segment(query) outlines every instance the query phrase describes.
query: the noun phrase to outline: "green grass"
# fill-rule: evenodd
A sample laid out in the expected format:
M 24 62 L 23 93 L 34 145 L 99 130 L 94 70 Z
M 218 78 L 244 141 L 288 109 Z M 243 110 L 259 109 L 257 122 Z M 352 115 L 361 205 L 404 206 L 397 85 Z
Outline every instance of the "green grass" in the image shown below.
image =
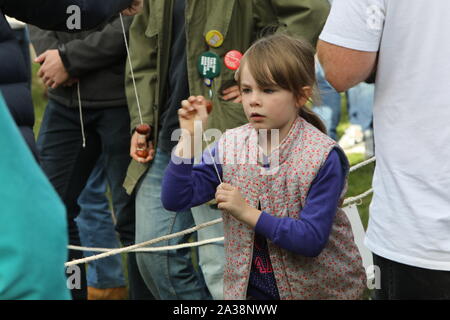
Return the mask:
M 44 86 L 41 81 L 37 75 L 37 72 L 39 68 L 38 64 L 33 63 L 32 70 L 32 97 L 34 106 L 35 114 L 35 121 L 34 132 L 36 137 L 37 137 L 42 121 L 43 114 L 47 103 L 47 99 L 45 95 L 45 91 Z

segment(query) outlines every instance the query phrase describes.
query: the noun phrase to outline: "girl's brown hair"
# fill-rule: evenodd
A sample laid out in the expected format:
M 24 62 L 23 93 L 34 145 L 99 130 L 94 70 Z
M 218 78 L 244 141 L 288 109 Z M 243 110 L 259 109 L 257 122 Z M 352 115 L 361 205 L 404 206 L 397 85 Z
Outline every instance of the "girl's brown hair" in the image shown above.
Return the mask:
M 283 34 L 275 34 L 258 40 L 247 50 L 241 61 L 241 67 L 236 73 L 236 81 L 241 84 L 240 70 L 245 63 L 260 89 L 274 86 L 274 85 L 293 93 L 296 99 L 307 98 L 307 99 L 314 98 L 316 85 L 315 68 L 314 49 L 308 42 Z M 299 111 L 299 115 L 317 128 L 322 132 L 326 134 L 326 127 L 318 116 L 306 106 L 302 106 Z M 309 98 L 302 88 L 309 85 L 313 90 L 313 96 Z

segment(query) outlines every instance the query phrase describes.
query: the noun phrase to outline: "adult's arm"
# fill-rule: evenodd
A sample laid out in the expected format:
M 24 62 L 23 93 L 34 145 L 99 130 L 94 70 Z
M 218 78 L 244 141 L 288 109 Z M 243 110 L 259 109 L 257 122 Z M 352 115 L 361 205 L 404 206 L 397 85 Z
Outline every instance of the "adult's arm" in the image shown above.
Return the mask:
M 350 49 L 320 40 L 319 39 L 317 47 L 318 57 L 321 63 L 325 73 L 327 81 L 339 92 L 344 92 L 361 82 L 369 78 L 376 68 L 377 56 L 377 52 L 368 52 Z
M 325 26 L 320 36 L 320 40 L 318 44 L 318 56 L 325 72 L 326 78 L 337 91 L 344 91 L 365 80 L 375 71 L 377 63 L 377 54 L 379 50 L 384 23 L 385 13 L 385 0 L 335 0 Z
M 101 69 L 118 63 L 122 61 L 126 58 L 126 52 L 122 26 L 120 17 L 116 17 L 101 30 L 92 33 L 83 39 L 76 39 L 64 44 L 60 44 L 59 49 L 59 53 L 66 69 L 71 77 L 80 78 L 85 74 L 95 70 Z M 132 17 L 123 17 L 124 26 L 126 35 L 132 21 Z
M 32 24 L 44 29 L 63 31 L 76 31 L 92 29 L 108 19 L 113 15 L 118 13 L 130 7 L 136 0 L 109 0 L 105 1 L 91 0 L 0 0 L 0 9 L 5 14 L 27 23 Z M 69 30 L 67 24 L 68 18 L 77 11 L 71 10 L 71 6 L 75 6 L 79 8 L 80 16 L 80 30 Z

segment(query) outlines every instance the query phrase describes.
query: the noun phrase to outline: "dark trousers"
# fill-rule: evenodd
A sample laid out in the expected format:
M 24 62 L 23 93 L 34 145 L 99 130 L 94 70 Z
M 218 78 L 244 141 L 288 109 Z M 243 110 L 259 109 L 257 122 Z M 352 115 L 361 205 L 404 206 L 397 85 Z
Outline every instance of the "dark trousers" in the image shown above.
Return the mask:
M 425 269 L 402 264 L 384 258 L 373 254 L 374 265 L 379 267 L 381 272 L 381 289 L 374 290 L 374 299 L 379 300 L 437 300 L 450 299 L 450 271 L 444 271 Z
M 129 116 L 127 107 L 92 109 L 83 109 L 83 119 L 86 136 L 86 145 L 83 149 L 79 110 L 66 107 L 50 99 L 44 115 L 38 139 L 38 149 L 41 166 L 63 201 L 67 210 L 69 241 L 71 245 L 80 245 L 80 239 L 75 219 L 80 211 L 77 200 L 87 181 L 100 155 L 104 155 L 104 166 L 112 196 L 113 210 L 117 220 L 116 227 L 123 245 L 127 246 L 133 244 L 135 240 L 135 197 L 127 194 L 122 186 L 130 160 L 129 151 L 130 137 Z M 151 295 L 144 285 L 139 285 L 143 281 L 134 261 L 136 255 L 130 254 L 128 258 L 128 273 L 130 285 L 130 296 L 137 299 L 151 298 Z M 81 265 L 81 289 L 72 289 L 72 295 L 74 299 L 86 299 L 87 293 L 85 267 Z M 83 253 L 79 251 L 69 250 L 69 260 L 83 258 Z

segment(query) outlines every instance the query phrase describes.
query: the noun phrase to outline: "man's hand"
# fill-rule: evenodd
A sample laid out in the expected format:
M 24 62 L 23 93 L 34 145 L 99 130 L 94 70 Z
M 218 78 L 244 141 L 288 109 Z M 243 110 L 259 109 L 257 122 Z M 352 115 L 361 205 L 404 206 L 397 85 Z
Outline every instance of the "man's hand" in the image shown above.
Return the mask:
M 242 98 L 239 86 L 236 85 L 222 91 L 223 96 L 222 99 L 227 101 L 234 100 L 231 102 L 238 103 L 242 103 Z
M 132 16 L 137 14 L 142 10 L 143 6 L 143 0 L 133 0 L 130 6 L 126 9 L 122 11 L 122 14 L 126 16 Z
M 218 208 L 224 210 L 233 216 L 240 221 L 245 223 L 251 227 L 254 228 L 261 214 L 261 211 L 254 208 L 250 207 L 240 192 L 239 189 L 228 184 L 223 183 L 218 186 L 215 196 L 215 198 L 218 203 Z
M 48 50 L 35 59 L 35 62 L 40 63 L 41 66 L 37 74 L 43 81 L 46 86 L 55 89 L 66 82 L 70 77 L 66 70 L 59 54 L 58 50 L 54 49 L 52 50 Z
M 136 161 L 140 163 L 147 163 L 154 159 L 155 151 L 153 145 L 151 141 L 148 141 L 148 146 L 147 150 L 149 151 L 149 155 L 145 158 L 138 157 L 136 153 L 138 146 L 138 132 L 135 131 L 131 139 L 130 154 L 131 157 Z

